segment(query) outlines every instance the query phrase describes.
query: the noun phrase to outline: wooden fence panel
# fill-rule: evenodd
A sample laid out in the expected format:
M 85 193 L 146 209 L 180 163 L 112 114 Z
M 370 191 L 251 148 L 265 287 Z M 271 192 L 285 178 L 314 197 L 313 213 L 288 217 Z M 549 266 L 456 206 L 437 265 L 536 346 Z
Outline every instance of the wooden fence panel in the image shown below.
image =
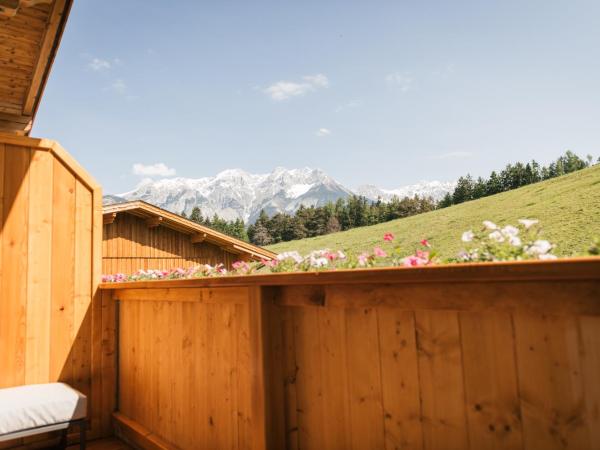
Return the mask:
M 344 274 L 313 274 L 149 282 L 106 286 L 121 303 L 120 409 L 116 417 L 126 436 L 143 448 L 380 449 L 573 449 L 598 448 L 600 391 L 597 380 L 600 369 L 600 260 L 590 261 L 587 267 L 557 263 L 541 264 L 557 276 L 551 281 L 539 281 L 542 271 L 528 272 L 528 265 L 507 265 L 497 271 L 498 280 L 477 281 L 477 271 L 486 271 L 488 266 L 466 266 L 455 281 L 422 281 L 449 268 L 397 271 L 397 281 L 389 271 L 358 272 L 356 283 L 350 284 Z M 310 282 L 327 279 L 325 286 Z M 554 264 L 561 264 L 562 272 L 555 271 Z M 416 272 L 424 278 L 415 282 Z M 385 283 L 376 283 L 385 274 Z
M 248 446 L 253 426 L 249 400 L 250 374 L 248 316 L 248 288 L 226 288 L 222 290 L 197 289 L 162 291 L 147 290 L 136 299 L 136 291 L 123 295 L 115 294 L 119 300 L 119 410 L 122 415 L 138 424 L 156 439 L 174 444 L 182 448 L 194 448 L 196 444 L 204 448 L 243 448 Z
M 93 340 L 102 330 L 102 319 L 94 316 L 95 306 L 102 304 L 98 292 L 101 258 L 99 247 L 101 240 L 101 211 L 98 207 L 101 201 L 101 189 L 58 144 L 48 141 L 0 134 L 0 387 L 57 381 L 67 382 L 90 397 L 91 437 L 111 434 L 110 413 L 103 413 L 100 400 L 93 397 L 102 382 L 102 371 L 95 369 L 94 357 L 102 358 L 102 340 Z M 100 418 L 103 414 L 106 426 L 102 430 Z M 15 445 L 24 441 L 19 441 L 3 445 Z M 112 318 L 106 315 L 104 323 Z M 40 439 L 28 438 L 25 442 Z

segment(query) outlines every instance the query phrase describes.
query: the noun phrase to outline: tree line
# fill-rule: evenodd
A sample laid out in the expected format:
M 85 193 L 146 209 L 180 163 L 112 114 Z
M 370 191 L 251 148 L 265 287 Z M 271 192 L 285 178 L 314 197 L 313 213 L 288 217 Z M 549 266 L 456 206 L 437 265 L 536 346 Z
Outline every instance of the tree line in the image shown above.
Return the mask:
M 339 199 L 335 202 L 330 202 L 323 206 L 312 206 L 308 207 L 301 205 L 294 214 L 277 213 L 271 217 L 262 209 L 255 223 L 246 227 L 243 220 L 228 221 L 215 214 L 212 218 L 204 217 L 199 207 L 194 207 L 189 217 L 182 211 L 182 216 L 200 224 L 237 238 L 262 246 L 284 241 L 313 237 L 363 226 L 372 225 L 429 211 L 436 209 L 434 199 L 416 196 L 412 198 L 406 197 L 402 199 L 395 197 L 388 202 L 384 202 L 380 199 L 374 203 L 363 196 L 352 196 L 345 199 Z
M 201 225 L 203 225 L 230 236 L 246 241 L 248 241 L 248 236 L 245 224 L 243 220 L 238 218 L 234 221 L 228 221 L 220 217 L 216 214 L 214 214 L 211 220 L 208 216 L 204 217 L 200 208 L 196 206 L 192 210 L 190 216 L 188 217 L 184 210 L 180 215 Z
M 372 225 L 415 215 L 518 188 L 530 184 L 564 175 L 591 166 L 593 159 L 589 154 L 585 160 L 568 150 L 564 155 L 546 166 L 542 166 L 534 160 L 525 164 L 520 162 L 509 164 L 501 171 L 492 171 L 488 178 L 479 177 L 475 180 L 470 174 L 460 177 L 454 190 L 437 203 L 430 197 L 405 197 L 401 199 L 395 196 L 388 203 L 381 200 L 372 201 L 362 196 L 353 196 L 328 203 L 323 206 L 302 206 L 293 214 L 277 213 L 270 217 L 263 209 L 254 224 L 246 226 L 243 220 L 227 221 L 216 214 L 211 218 L 203 216 L 199 207 L 194 207 L 188 219 L 231 236 L 263 246 L 280 242 L 313 237 L 364 226 Z M 181 216 L 186 217 L 185 211 Z
M 351 196 L 346 199 L 338 199 L 335 203 L 330 202 L 323 206 L 300 207 L 294 214 L 278 213 L 270 217 L 262 210 L 255 223 L 249 226 L 247 231 L 250 242 L 259 245 L 267 245 L 279 242 L 318 236 L 363 226 L 372 225 L 418 214 L 435 209 L 436 205 L 433 199 L 416 196 L 412 198 L 406 197 L 402 199 L 395 197 L 388 202 L 384 202 L 380 199 L 373 202 L 362 196 Z
M 593 157 L 589 154 L 585 160 L 571 151 L 568 151 L 547 166 L 542 166 L 534 160 L 525 164 L 518 162 L 514 164 L 508 164 L 501 172 L 492 171 L 488 178 L 478 177 L 475 181 L 470 174 L 459 178 L 453 192 L 447 194 L 438 204 L 438 209 L 507 191 L 541 181 L 553 178 L 583 169 L 592 165 Z

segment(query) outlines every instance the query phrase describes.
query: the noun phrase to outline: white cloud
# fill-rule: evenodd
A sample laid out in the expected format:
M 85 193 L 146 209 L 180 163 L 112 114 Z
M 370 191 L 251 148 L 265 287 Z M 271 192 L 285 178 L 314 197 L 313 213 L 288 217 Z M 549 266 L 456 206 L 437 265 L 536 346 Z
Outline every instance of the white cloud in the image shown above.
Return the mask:
M 276 101 L 286 100 L 293 97 L 302 96 L 321 88 L 325 88 L 329 86 L 329 79 L 323 74 L 317 74 L 304 76 L 300 82 L 288 81 L 280 81 L 275 83 L 263 90 L 263 92 Z
M 96 71 L 109 70 L 111 67 L 111 63 L 108 61 L 103 59 L 97 58 L 93 58 L 89 61 L 88 66 L 91 70 Z
M 328 87 L 329 85 L 329 81 L 327 77 L 323 74 L 318 74 L 314 75 L 307 75 L 302 78 L 310 84 L 316 87 Z
M 388 83 L 399 87 L 400 91 L 404 93 L 410 90 L 412 86 L 414 79 L 409 73 L 405 72 L 395 72 L 387 75 L 385 79 Z
M 453 151 L 455 152 L 450 152 L 432 156 L 432 159 L 438 159 L 442 160 L 447 159 L 458 159 L 465 158 L 469 157 L 473 155 L 471 152 L 465 151 Z
M 135 163 L 132 168 L 132 173 L 136 175 L 148 177 L 167 177 L 176 175 L 176 170 L 167 166 L 163 163 L 159 163 L 147 165 L 140 163 Z
M 320 128 L 315 133 L 317 137 L 325 137 L 331 135 L 331 130 L 330 130 L 326 128 Z
M 120 94 L 125 94 L 127 90 L 127 86 L 123 80 L 121 79 L 117 79 L 110 86 L 112 90 Z

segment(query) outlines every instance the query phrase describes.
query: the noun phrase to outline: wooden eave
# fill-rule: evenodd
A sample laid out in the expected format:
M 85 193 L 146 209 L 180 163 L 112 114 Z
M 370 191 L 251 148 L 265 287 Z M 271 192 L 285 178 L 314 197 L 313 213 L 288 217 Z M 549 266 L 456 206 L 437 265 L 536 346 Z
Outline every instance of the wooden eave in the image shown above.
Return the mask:
M 0 131 L 18 135 L 28 135 L 31 129 L 68 17 L 73 0 L 0 0 Z M 7 13 L 13 11 L 13 16 Z
M 118 214 L 125 213 L 142 218 L 150 227 L 161 225 L 190 236 L 190 239 L 195 243 L 207 242 L 218 246 L 229 253 L 240 254 L 247 254 L 253 259 L 272 259 L 276 258 L 277 254 L 262 248 L 245 242 L 196 223 L 171 212 L 142 201 L 128 202 L 104 206 L 103 211 L 104 223 L 112 223 Z

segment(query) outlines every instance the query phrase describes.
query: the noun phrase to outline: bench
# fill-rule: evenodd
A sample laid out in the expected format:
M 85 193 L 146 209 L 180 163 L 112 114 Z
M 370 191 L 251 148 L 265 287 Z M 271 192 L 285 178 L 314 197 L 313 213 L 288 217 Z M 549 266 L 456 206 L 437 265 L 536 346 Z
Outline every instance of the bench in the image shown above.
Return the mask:
M 67 430 L 70 425 L 78 425 L 80 433 L 80 449 L 85 449 L 87 404 L 87 397 L 64 383 L 48 383 L 22 386 L 0 389 L 0 442 L 6 441 L 52 431 L 62 430 L 60 444 L 60 448 L 67 448 Z

